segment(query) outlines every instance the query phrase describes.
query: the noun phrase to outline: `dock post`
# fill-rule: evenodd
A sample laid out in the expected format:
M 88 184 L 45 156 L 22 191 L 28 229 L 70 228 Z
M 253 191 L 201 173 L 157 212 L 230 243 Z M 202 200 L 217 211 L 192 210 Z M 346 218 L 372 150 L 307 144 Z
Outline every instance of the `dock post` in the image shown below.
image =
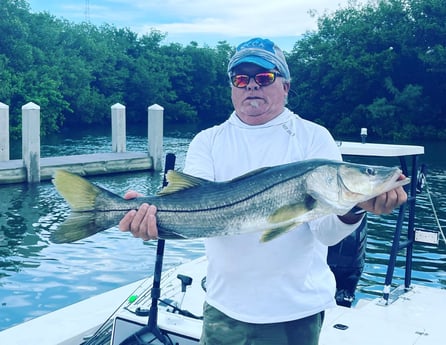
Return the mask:
M 0 102 L 0 161 L 9 161 L 10 155 L 9 132 L 9 106 L 5 104 Z
M 33 183 L 40 182 L 40 106 L 39 106 L 31 102 L 23 106 L 22 107 L 22 159 L 27 172 L 27 179 L 28 183 Z
M 126 110 L 125 106 L 119 103 L 117 103 L 112 106 L 111 105 L 112 127 L 112 152 L 126 152 Z
M 163 166 L 162 162 L 163 158 L 163 114 L 164 108 L 157 104 L 148 107 L 148 150 L 149 154 L 152 158 L 153 162 L 153 170 L 158 171 L 163 170 Z

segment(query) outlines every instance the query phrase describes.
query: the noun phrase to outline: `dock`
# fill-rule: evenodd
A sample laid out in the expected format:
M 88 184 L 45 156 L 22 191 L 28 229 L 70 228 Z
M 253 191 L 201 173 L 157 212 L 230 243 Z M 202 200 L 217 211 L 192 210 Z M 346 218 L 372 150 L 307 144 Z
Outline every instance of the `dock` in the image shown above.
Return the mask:
M 158 171 L 163 169 L 163 108 L 156 104 L 148 107 L 148 139 L 147 152 L 126 152 L 126 144 L 125 107 L 120 104 L 116 104 L 111 107 L 111 123 L 112 127 L 111 150 L 107 153 L 82 154 L 65 156 L 45 157 L 40 157 L 40 107 L 32 102 L 22 106 L 22 159 L 9 159 L 9 107 L 0 102 L 0 128 L 2 128 L 0 139 L 0 185 L 18 183 L 36 183 L 51 179 L 57 169 L 63 169 L 83 176 L 130 172 L 135 171 L 153 170 Z
M 107 174 L 149 170 L 153 170 L 153 160 L 147 153 L 141 152 L 112 152 L 108 153 L 103 153 L 76 155 L 55 157 L 46 157 L 40 158 L 40 181 L 50 180 L 57 169 L 63 169 L 83 176 Z M 0 185 L 27 182 L 27 171 L 22 159 L 18 160 L 12 160 L 0 162 Z

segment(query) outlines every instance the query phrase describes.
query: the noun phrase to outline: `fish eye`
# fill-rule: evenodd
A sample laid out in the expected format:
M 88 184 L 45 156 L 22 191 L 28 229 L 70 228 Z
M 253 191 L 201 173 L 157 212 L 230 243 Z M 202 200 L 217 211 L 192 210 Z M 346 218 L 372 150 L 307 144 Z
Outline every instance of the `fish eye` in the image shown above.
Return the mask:
M 371 167 L 367 167 L 365 170 L 365 172 L 367 175 L 374 176 L 376 175 L 376 171 L 375 169 Z

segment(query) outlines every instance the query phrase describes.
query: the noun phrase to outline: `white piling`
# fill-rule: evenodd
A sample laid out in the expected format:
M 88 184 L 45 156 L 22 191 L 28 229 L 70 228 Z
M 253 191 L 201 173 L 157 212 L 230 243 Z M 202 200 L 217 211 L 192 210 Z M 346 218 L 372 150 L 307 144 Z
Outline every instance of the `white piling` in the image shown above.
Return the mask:
M 0 161 L 9 161 L 10 157 L 9 131 L 9 106 L 5 104 L 0 102 Z
M 112 126 L 112 152 L 126 152 L 126 110 L 125 106 L 119 103 L 115 103 L 111 108 Z
M 31 102 L 23 106 L 22 107 L 22 157 L 24 165 L 27 171 L 27 179 L 28 183 L 40 182 L 40 107 Z
M 163 114 L 164 108 L 157 104 L 148 107 L 148 151 L 153 160 L 153 170 L 158 171 L 163 170 Z

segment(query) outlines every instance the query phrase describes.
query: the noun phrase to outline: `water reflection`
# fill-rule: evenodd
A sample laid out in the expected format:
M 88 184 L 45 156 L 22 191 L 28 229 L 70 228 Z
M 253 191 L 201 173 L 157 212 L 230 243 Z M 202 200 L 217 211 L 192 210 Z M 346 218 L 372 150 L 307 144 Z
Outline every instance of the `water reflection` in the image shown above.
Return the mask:
M 46 240 L 42 239 L 41 232 L 44 228 L 37 225 L 40 218 L 47 215 L 51 208 L 51 204 L 54 203 L 55 192 L 50 189 L 48 185 L 32 185 L 22 184 L 7 188 L 8 193 L 3 193 L 0 203 L 0 252 L 2 258 L 9 258 L 9 260 L 2 260 L 0 276 L 9 275 L 8 272 L 17 272 L 23 267 L 37 267 L 39 264 L 37 260 L 32 259 L 38 257 L 41 250 L 48 245 Z

